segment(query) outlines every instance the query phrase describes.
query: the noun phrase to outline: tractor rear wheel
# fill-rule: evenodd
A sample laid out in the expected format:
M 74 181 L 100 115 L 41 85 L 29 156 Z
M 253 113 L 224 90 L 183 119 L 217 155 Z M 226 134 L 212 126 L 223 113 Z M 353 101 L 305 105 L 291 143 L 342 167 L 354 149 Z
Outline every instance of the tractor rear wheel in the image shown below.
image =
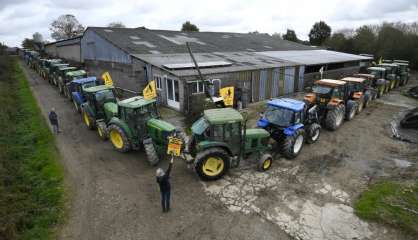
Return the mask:
M 156 150 L 154 146 L 153 142 L 151 138 L 150 138 L 143 141 L 144 149 L 147 156 L 147 159 L 150 165 L 153 166 L 157 165 L 159 163 L 160 159 Z
M 258 159 L 257 169 L 262 172 L 266 171 L 271 168 L 273 160 L 272 156 L 271 155 L 266 153 L 267 154 L 263 154 L 259 160 Z
M 319 139 L 320 135 L 320 125 L 316 123 L 313 123 L 309 125 L 306 130 L 307 131 L 307 135 L 306 142 L 310 144 L 315 142 Z
M 303 146 L 305 138 L 305 133 L 303 129 L 298 129 L 294 134 L 285 138 L 282 147 L 282 154 L 288 159 L 292 159 L 296 157 L 300 152 Z
M 113 124 L 109 126 L 109 137 L 111 141 L 113 146 L 117 151 L 122 152 L 127 152 L 131 150 L 131 145 L 127 135 L 126 134 L 123 129 L 118 126 L 114 124 Z
M 82 117 L 83 121 L 87 127 L 88 129 L 93 130 L 95 127 L 95 122 L 83 108 L 82 111 Z
M 108 134 L 106 124 L 104 122 L 100 121 L 101 122 L 97 122 L 97 131 L 100 138 L 104 141 L 106 141 L 108 138 Z
M 195 161 L 195 169 L 199 177 L 203 180 L 207 181 L 220 179 L 225 173 L 227 173 L 230 167 L 230 157 L 224 149 L 220 148 L 209 148 L 197 154 Z
M 340 127 L 343 121 L 344 117 L 345 107 L 342 105 L 338 105 L 333 109 L 328 111 L 327 115 L 326 113 L 325 123 L 325 127 L 328 129 L 333 131 Z
M 353 119 L 355 115 L 358 110 L 358 103 L 352 100 L 348 100 L 347 105 L 345 117 L 346 120 L 349 121 Z

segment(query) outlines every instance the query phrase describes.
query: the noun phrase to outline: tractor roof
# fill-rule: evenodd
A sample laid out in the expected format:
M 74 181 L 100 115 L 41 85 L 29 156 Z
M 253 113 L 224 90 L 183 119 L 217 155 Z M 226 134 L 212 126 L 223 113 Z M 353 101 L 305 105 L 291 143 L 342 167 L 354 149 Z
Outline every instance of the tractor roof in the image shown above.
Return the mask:
M 398 65 L 403 66 L 409 66 L 409 63 L 403 62 L 394 62 Z M 397 61 L 396 59 L 395 61 Z
M 236 110 L 232 108 L 216 108 L 218 109 L 213 109 L 205 110 L 204 112 L 204 116 L 207 121 L 211 124 L 221 124 L 231 122 L 242 122 L 243 118 L 241 114 Z
M 52 65 L 51 66 L 55 67 L 68 66 L 70 65 L 68 63 L 54 62 L 50 64 Z
M 82 84 L 88 82 L 96 81 L 96 77 L 86 77 L 88 78 L 84 78 L 73 80 L 72 82 L 79 84 Z
M 62 71 L 69 70 L 76 70 L 77 68 L 76 67 L 64 66 L 58 66 L 58 69 Z
M 303 110 L 305 106 L 305 103 L 301 101 L 295 99 L 285 98 L 280 98 L 278 99 L 274 99 L 268 102 L 267 104 L 273 106 L 281 108 L 285 108 L 293 111 L 298 112 Z
M 252 129 L 247 129 L 246 132 L 246 137 L 249 138 L 261 138 L 270 137 L 270 136 L 269 132 L 262 128 L 256 128 Z
M 382 67 L 369 67 L 368 70 L 382 71 L 386 71 L 386 69 Z
M 394 63 L 381 63 L 383 64 L 378 64 L 378 66 L 389 67 L 397 67 L 398 65 Z
M 341 86 L 346 84 L 346 82 L 338 80 L 328 79 L 320 79 L 322 80 L 317 80 L 315 83 L 315 84 L 331 86 L 332 87 Z
M 155 99 L 147 100 L 145 99 L 141 96 L 137 96 L 135 97 L 134 97 L 123 100 L 118 103 L 120 105 L 118 106 L 129 108 L 137 108 L 145 106 L 155 102 L 157 101 Z
M 404 63 L 409 64 L 409 61 L 405 60 L 395 60 L 393 61 L 399 64 L 400 63 Z
M 354 74 L 353 76 L 358 77 L 373 78 L 374 78 L 374 75 L 373 74 L 359 73 L 358 74 Z
M 85 90 L 83 91 L 92 93 L 96 92 L 109 89 L 114 89 L 114 86 L 104 85 L 100 85 L 98 86 L 90 87 L 85 89 Z
M 86 71 L 84 70 L 78 70 L 76 71 L 71 71 L 66 73 L 67 76 L 72 76 L 70 77 L 77 76 L 81 76 L 86 74 Z
M 361 83 L 365 81 L 366 80 L 365 78 L 357 77 L 346 77 L 340 80 L 350 82 L 356 82 Z

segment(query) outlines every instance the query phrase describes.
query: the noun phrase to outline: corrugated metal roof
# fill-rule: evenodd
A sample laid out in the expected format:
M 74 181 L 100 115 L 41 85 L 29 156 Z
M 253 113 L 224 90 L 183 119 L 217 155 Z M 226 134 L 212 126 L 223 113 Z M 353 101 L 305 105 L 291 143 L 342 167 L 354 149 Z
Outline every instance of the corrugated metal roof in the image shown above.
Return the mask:
M 311 50 L 315 48 L 297 43 L 279 39 L 266 34 L 229 33 L 221 32 L 186 32 L 163 30 L 153 30 L 142 28 L 116 28 L 94 27 L 89 27 L 86 31 L 92 30 L 102 37 L 130 54 L 153 54 L 153 51 L 157 50 L 161 53 L 165 54 L 174 53 L 187 53 L 186 42 L 190 42 L 192 46 L 193 51 L 199 53 L 205 53 L 218 51 L 222 52 L 253 51 L 260 51 L 271 50 L 275 51 L 292 50 Z M 141 41 L 132 41 L 136 39 Z
M 299 50 L 297 51 L 269 51 L 257 52 L 260 54 L 274 58 L 283 59 L 294 62 L 299 63 L 303 65 L 315 65 L 331 63 L 343 62 L 365 60 L 372 60 L 372 58 L 370 57 L 363 56 L 332 51 L 326 50 Z
M 222 53 L 218 52 L 212 53 L 195 53 L 194 56 L 197 62 L 228 62 L 232 65 L 225 66 L 202 68 L 200 69 L 203 74 L 209 74 L 234 72 L 269 68 L 273 68 L 299 65 L 292 62 L 277 59 L 251 52 L 226 52 Z M 132 56 L 157 67 L 165 70 L 177 76 L 191 76 L 198 75 L 190 56 L 187 52 L 182 54 L 132 54 Z M 163 66 L 169 64 L 182 64 L 190 66 L 194 67 L 189 69 L 174 70 L 168 69 Z

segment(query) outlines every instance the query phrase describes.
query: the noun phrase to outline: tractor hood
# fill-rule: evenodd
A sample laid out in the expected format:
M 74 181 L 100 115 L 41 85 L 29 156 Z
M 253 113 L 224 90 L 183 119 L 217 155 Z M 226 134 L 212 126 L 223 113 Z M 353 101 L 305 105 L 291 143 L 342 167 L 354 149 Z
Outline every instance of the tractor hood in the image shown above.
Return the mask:
M 148 119 L 147 126 L 150 128 L 159 129 L 160 131 L 171 132 L 176 130 L 175 126 L 170 123 L 167 122 L 159 119 L 154 118 L 149 120 Z
M 261 128 L 256 128 L 252 129 L 247 129 L 246 132 L 246 138 L 248 139 L 261 138 L 265 138 L 270 136 L 269 132 Z

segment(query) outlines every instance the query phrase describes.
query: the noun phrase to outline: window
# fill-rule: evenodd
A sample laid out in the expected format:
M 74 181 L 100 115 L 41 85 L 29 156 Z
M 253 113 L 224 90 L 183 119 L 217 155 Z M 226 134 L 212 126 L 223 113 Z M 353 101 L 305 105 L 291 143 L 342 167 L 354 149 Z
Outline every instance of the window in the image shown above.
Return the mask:
M 200 81 L 194 81 L 196 82 L 191 82 L 190 85 L 191 92 L 192 94 L 199 93 L 203 93 L 205 90 L 205 84 Z
M 214 140 L 223 140 L 223 134 L 224 136 L 223 129 L 223 125 L 214 125 L 213 128 L 213 134 Z
M 154 75 L 154 78 L 156 82 L 156 88 L 160 90 L 162 89 L 162 77 L 160 76 Z

